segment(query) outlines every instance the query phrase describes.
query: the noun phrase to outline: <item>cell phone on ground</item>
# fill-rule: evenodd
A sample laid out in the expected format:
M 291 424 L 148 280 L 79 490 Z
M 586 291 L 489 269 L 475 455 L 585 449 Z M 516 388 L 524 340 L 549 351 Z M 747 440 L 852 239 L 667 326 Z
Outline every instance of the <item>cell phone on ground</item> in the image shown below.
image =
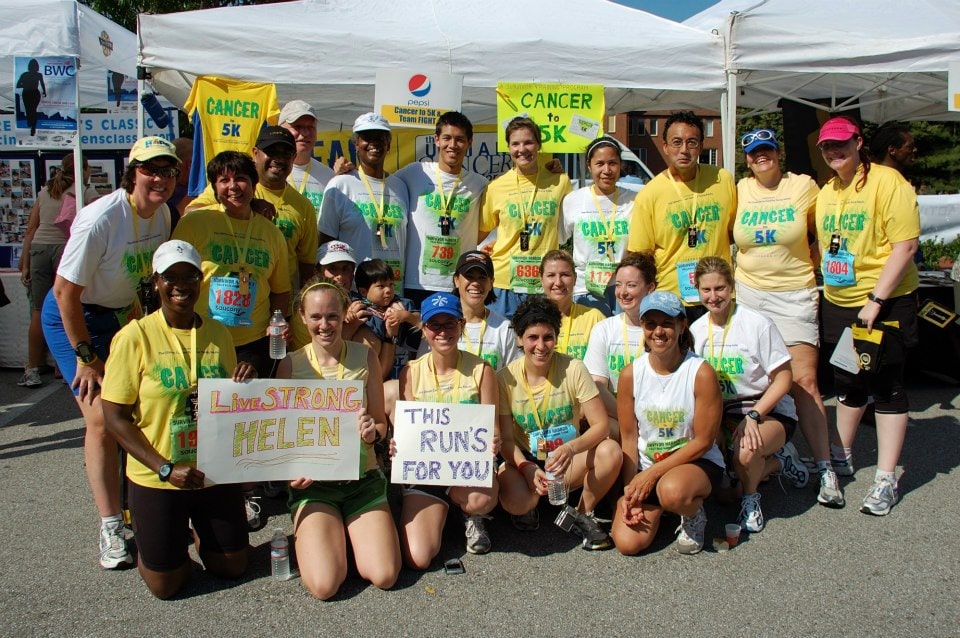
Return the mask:
M 445 561 L 444 566 L 444 573 L 448 575 L 457 575 L 465 573 L 465 568 L 461 560 L 456 558 Z

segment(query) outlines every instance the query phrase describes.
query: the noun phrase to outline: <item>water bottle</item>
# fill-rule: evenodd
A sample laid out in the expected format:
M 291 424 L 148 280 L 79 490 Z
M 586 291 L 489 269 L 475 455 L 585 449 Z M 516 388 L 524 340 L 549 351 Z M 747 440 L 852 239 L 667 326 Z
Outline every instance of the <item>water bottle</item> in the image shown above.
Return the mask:
M 551 505 L 557 506 L 561 506 L 566 504 L 568 496 L 568 488 L 565 480 L 563 476 L 556 476 L 550 472 L 546 472 L 546 477 L 548 496 L 548 500 Z M 552 450 L 548 455 L 548 461 L 553 456 L 554 452 Z
M 288 325 L 280 309 L 275 309 L 270 321 L 268 335 L 269 333 L 269 355 L 271 359 L 278 360 L 286 357 L 286 342 L 281 335 L 284 330 Z
M 271 555 L 271 570 L 273 578 L 277 580 L 288 580 L 290 576 L 289 543 L 287 537 L 281 528 L 276 528 L 270 543 Z

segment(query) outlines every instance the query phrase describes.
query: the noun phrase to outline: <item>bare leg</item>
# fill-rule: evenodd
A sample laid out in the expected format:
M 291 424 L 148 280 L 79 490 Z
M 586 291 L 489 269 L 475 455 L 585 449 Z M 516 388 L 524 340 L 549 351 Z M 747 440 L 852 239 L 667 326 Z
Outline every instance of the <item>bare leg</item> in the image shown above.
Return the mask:
M 428 569 L 433 558 L 440 552 L 443 530 L 449 506 L 443 501 L 425 494 L 404 494 L 402 506 L 400 544 L 405 564 L 412 569 L 421 570 Z
M 395 583 L 401 570 L 401 559 L 398 535 L 389 507 L 385 504 L 376 508 L 366 511 L 347 520 L 346 526 L 354 551 L 355 562 L 360 576 L 381 589 L 390 589 Z
M 829 451 L 828 426 L 826 412 L 819 389 L 817 379 L 818 351 L 814 346 L 804 343 L 788 347 L 792 360 L 791 364 L 794 381 L 791 392 L 796 403 L 799 427 L 812 452 L 815 461 L 830 461 Z
M 908 422 L 908 414 L 886 414 L 876 413 L 876 423 L 878 442 L 878 455 L 877 468 L 884 472 L 895 472 L 904 441 Z
M 316 503 L 310 503 L 300 508 L 295 517 L 294 526 L 294 542 L 301 579 L 308 591 L 316 598 L 326 600 L 334 596 L 345 579 L 347 574 L 346 540 L 344 527 L 338 511 L 327 505 Z
M 91 405 L 77 399 L 83 416 L 86 428 L 84 444 L 84 455 L 87 476 L 99 514 L 103 517 L 121 514 L 119 463 L 119 449 L 114 437 L 107 432 L 102 410 L 101 400 L 98 394 Z

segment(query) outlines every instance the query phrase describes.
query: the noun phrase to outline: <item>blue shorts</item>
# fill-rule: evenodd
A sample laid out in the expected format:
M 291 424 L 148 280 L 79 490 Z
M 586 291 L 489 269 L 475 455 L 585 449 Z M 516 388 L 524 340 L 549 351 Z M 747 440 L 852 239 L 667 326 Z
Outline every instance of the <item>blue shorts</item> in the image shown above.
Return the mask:
M 526 299 L 527 294 L 523 293 L 517 293 L 507 289 L 493 288 L 496 295 L 496 300 L 487 305 L 488 308 L 508 318 L 512 318 L 517 308 L 522 301 Z
M 77 369 L 77 358 L 64 328 L 58 305 L 51 289 L 47 294 L 43 302 L 41 313 L 41 325 L 46 342 L 57 363 L 64 380 L 72 385 Z M 97 355 L 102 361 L 106 361 L 112 339 L 121 327 L 116 311 L 102 307 L 84 304 L 83 309 L 84 321 L 90 336 L 90 342 Z M 78 395 L 78 389 L 73 389 L 74 394 Z

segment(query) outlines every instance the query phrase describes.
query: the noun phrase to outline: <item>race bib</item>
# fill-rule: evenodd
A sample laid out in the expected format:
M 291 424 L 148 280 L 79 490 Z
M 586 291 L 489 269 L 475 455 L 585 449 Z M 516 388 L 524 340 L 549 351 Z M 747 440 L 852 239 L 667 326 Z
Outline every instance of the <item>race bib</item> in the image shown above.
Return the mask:
M 846 251 L 839 251 L 835 256 L 828 253 L 824 257 L 823 265 L 822 269 L 825 285 L 837 287 L 847 287 L 855 284 L 854 261 L 854 255 Z
M 536 294 L 542 293 L 542 287 L 540 277 L 540 264 L 543 256 L 520 254 L 510 256 L 510 289 L 515 293 Z
M 529 432 L 529 444 L 531 453 L 540 460 L 545 460 L 548 453 L 553 450 L 570 441 L 577 437 L 577 429 L 571 424 L 560 424 L 551 426 L 544 431 L 539 429 Z
M 699 303 L 699 294 L 696 287 L 694 274 L 696 269 L 697 261 L 687 261 L 678 263 L 676 267 L 680 296 L 683 301 L 689 303 Z
M 195 462 L 197 457 L 197 422 L 187 416 L 180 416 L 172 419 L 170 423 L 171 443 L 171 462 L 175 463 L 184 462 Z
M 449 276 L 454 274 L 455 266 L 460 254 L 460 237 L 427 235 L 424 242 L 421 259 L 421 268 L 422 274 L 431 274 Z
M 403 267 L 401 259 L 384 259 L 384 262 L 390 266 L 393 272 L 394 276 L 394 280 L 398 282 L 403 282 Z
M 257 288 L 257 283 L 253 278 L 248 281 L 249 294 L 240 294 L 240 279 L 234 275 L 219 277 L 212 277 L 210 281 L 209 300 L 209 311 L 212 318 L 229 327 L 252 326 L 252 314 Z
M 617 267 L 617 263 L 613 263 L 608 260 L 588 260 L 586 266 L 586 288 L 592 293 L 602 298 Z

